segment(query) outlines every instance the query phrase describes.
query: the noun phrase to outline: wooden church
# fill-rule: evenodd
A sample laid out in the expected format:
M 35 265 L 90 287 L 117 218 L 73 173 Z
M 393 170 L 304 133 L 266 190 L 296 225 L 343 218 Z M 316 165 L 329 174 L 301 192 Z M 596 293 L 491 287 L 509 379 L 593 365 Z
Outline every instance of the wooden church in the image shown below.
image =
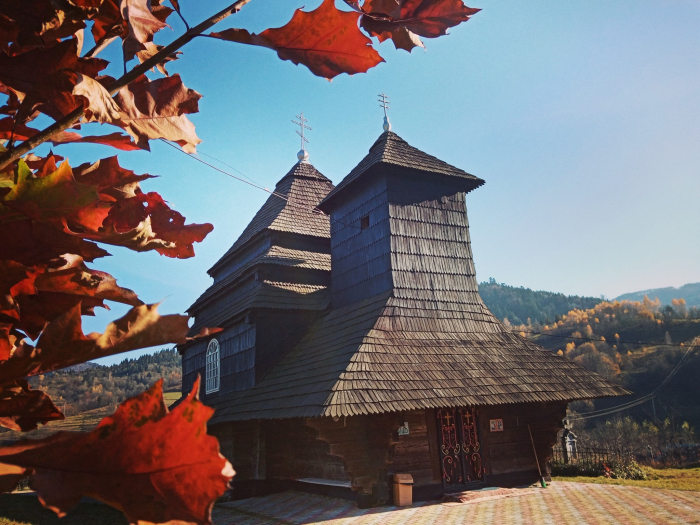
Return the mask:
M 194 332 L 207 325 L 225 329 L 209 340 L 182 345 L 183 391 L 188 393 L 198 373 L 203 379 L 202 401 L 216 409 L 209 431 L 220 439 L 221 451 L 235 467 L 234 494 L 240 497 L 293 487 L 355 498 L 362 507 L 388 502 L 392 473 L 412 474 L 414 499 L 439 497 L 444 493 L 485 486 L 510 486 L 538 481 L 538 464 L 545 470 L 569 401 L 627 394 L 622 388 L 512 332 L 490 313 L 479 296 L 471 248 L 465 196 L 485 181 L 414 148 L 386 127 L 368 154 L 336 187 L 309 163 L 305 151 L 231 248 L 209 271 L 215 282 L 188 310 L 195 317 Z

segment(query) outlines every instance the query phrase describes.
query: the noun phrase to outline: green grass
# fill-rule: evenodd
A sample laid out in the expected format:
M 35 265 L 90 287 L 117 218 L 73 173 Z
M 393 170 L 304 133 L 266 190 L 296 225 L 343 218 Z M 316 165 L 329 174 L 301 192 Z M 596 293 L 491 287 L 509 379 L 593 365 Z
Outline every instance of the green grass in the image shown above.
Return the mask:
M 700 491 L 700 468 L 696 467 L 692 468 L 676 468 L 656 469 L 649 467 L 641 467 L 647 474 L 648 480 L 635 480 L 613 479 L 602 477 L 586 477 L 582 476 L 570 477 L 559 476 L 551 478 L 556 481 L 622 485 L 662 489 L 688 490 L 693 491 Z
M 123 514 L 109 506 L 96 503 L 82 503 L 63 518 L 59 519 L 52 511 L 43 508 L 36 497 L 28 495 L 6 494 L 0 496 L 0 525 L 129 525 Z

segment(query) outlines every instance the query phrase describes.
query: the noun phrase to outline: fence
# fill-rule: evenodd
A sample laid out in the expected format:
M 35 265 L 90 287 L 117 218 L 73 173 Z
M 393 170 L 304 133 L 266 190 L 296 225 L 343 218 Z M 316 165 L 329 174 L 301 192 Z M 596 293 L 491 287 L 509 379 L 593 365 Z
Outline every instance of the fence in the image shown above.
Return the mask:
M 614 460 L 625 462 L 636 459 L 633 452 L 601 448 L 587 447 L 576 447 L 570 450 L 565 453 L 564 449 L 561 445 L 557 445 L 553 449 L 552 461 L 556 463 L 569 464 L 589 463 L 594 464 L 609 463 Z

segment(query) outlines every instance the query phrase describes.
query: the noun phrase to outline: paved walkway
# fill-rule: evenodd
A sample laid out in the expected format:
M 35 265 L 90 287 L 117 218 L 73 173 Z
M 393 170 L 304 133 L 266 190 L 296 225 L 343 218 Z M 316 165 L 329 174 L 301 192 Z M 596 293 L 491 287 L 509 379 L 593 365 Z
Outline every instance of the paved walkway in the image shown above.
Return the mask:
M 215 507 L 213 514 L 214 525 L 295 525 L 319 523 L 325 525 L 510 525 L 615 524 L 700 524 L 700 492 L 695 492 L 580 483 L 554 482 L 549 488 L 494 492 L 483 499 L 464 503 L 420 503 L 408 508 L 384 507 L 360 510 L 351 502 L 302 493 L 289 492 L 227 503 Z

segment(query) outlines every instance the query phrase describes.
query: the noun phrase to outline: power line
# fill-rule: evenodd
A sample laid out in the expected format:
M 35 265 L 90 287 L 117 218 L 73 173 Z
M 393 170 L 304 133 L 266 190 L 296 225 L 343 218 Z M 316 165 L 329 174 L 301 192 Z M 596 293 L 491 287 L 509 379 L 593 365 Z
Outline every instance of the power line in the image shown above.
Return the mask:
M 330 220 L 330 215 L 315 207 L 300 205 L 293 202 L 286 196 L 274 191 L 272 191 L 256 183 L 249 177 L 239 170 L 208 154 L 200 153 L 216 161 L 229 167 L 240 174 L 248 180 L 244 180 L 203 160 L 196 156 L 185 151 L 174 144 L 161 138 L 161 141 L 193 159 L 213 169 L 234 179 L 266 192 L 285 201 L 291 206 L 308 211 L 316 215 L 322 215 L 327 216 Z M 348 224 L 336 219 L 335 222 L 347 227 L 357 229 L 361 229 L 361 227 Z
M 187 152 L 173 144 L 163 139 L 159 140 L 197 161 L 215 170 L 239 181 L 266 192 L 287 202 L 291 206 L 303 209 L 319 215 L 328 215 L 319 209 L 301 205 L 291 202 L 289 198 L 279 193 L 262 186 L 249 180 L 245 180 L 217 167 L 201 159 L 194 155 Z M 223 163 L 223 162 L 211 157 L 213 159 Z M 241 173 L 243 176 L 247 177 Z
M 582 420 L 611 415 L 612 414 L 635 407 L 655 398 L 659 392 L 673 377 L 680 369 L 685 360 L 692 350 L 699 346 L 695 343 L 696 339 L 693 344 L 689 347 L 683 356 L 665 379 L 650 393 L 635 400 L 619 405 L 586 413 L 582 416 L 571 418 L 566 418 L 571 421 L 578 420 Z
M 557 338 L 569 339 L 573 339 L 594 342 L 610 342 L 606 340 L 602 341 L 598 339 L 562 335 L 540 332 L 520 330 L 516 328 L 513 328 L 514 331 L 536 335 L 539 335 Z M 618 344 L 645 345 L 653 346 L 686 347 L 685 344 L 663 343 L 656 342 L 634 341 L 630 341 L 616 340 L 615 343 Z

